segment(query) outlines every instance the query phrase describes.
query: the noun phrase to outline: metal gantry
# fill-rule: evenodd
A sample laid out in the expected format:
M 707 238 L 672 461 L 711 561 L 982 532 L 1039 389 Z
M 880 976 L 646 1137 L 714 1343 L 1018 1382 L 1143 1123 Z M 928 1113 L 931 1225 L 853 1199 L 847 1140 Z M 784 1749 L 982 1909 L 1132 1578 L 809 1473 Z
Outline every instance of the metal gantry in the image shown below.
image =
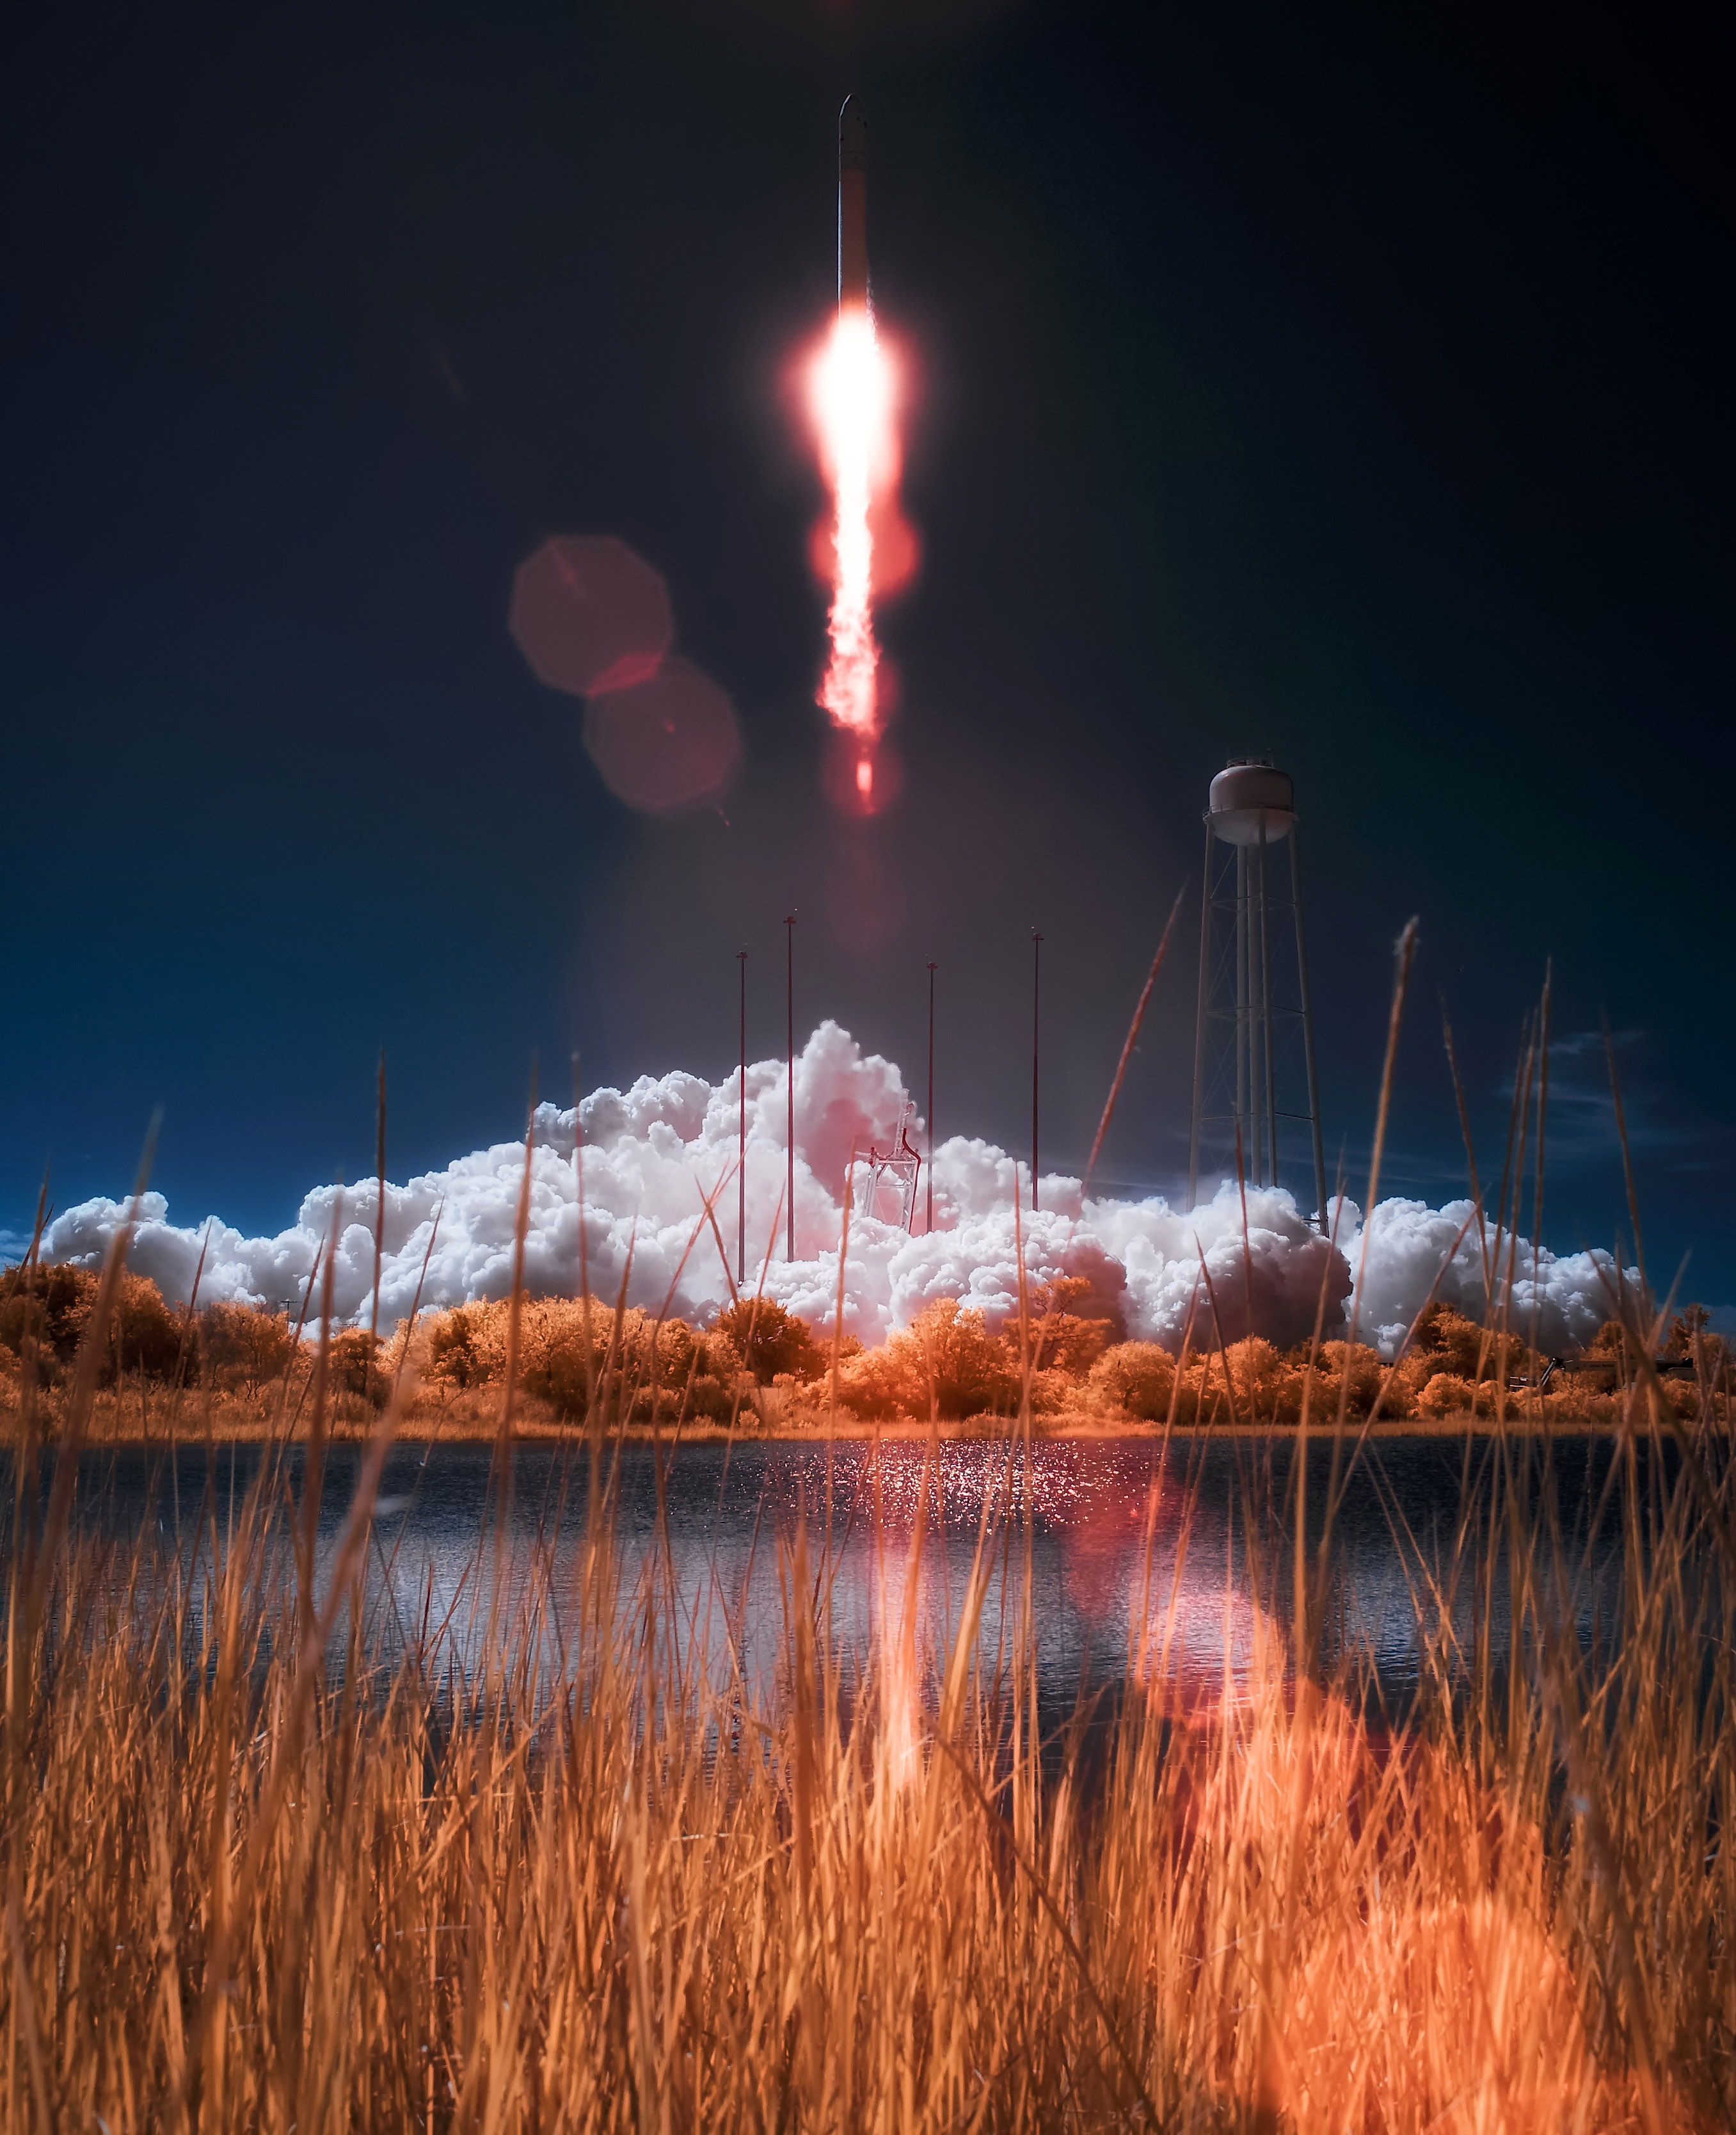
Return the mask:
M 865 1160 L 859 1158 L 855 1169 L 853 1208 L 857 1215 L 879 1216 L 883 1188 L 889 1184 L 896 1189 L 898 1198 L 897 1223 L 908 1233 L 912 1229 L 923 1158 L 910 1140 L 910 1127 L 916 1114 L 914 1101 L 906 1100 L 891 1146 L 884 1152 L 871 1142 Z

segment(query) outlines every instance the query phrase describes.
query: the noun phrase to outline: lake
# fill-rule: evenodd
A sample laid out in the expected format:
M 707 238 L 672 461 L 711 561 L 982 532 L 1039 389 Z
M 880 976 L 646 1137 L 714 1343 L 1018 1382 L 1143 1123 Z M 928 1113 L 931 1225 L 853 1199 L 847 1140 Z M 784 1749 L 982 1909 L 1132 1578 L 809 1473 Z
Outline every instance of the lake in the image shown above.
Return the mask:
M 1004 1651 L 1027 1610 L 1040 1712 L 1050 1722 L 1071 1711 L 1082 1691 L 1117 1696 L 1135 1674 L 1177 1701 L 1235 1696 L 1270 1642 L 1292 1640 L 1294 1448 L 1290 1440 L 1202 1439 L 1039 1441 L 1024 1455 L 1003 1440 L 943 1441 L 936 1465 L 924 1443 L 700 1443 L 660 1456 L 643 1443 L 622 1447 L 614 1495 L 618 1635 L 679 1657 L 686 1681 L 769 1685 L 785 1662 L 798 1547 L 811 1589 L 829 1600 L 832 1639 L 846 1678 L 894 1645 L 931 1656 L 950 1641 L 981 1541 L 986 1573 L 978 1645 L 985 1661 Z M 496 1491 L 486 1445 L 398 1445 L 388 1455 L 366 1563 L 363 1645 L 386 1668 L 413 1649 L 454 1682 L 473 1673 L 492 1624 L 515 1623 L 545 1685 L 559 1681 L 569 1653 L 590 1488 L 585 1450 L 536 1442 L 514 1448 L 506 1489 Z M 1346 1473 L 1328 1544 L 1320 1667 L 1364 1659 L 1363 1696 L 1397 1715 L 1417 1692 L 1437 1625 L 1449 1624 L 1463 1666 L 1483 1639 L 1497 1675 L 1506 1665 L 1511 1635 L 1510 1561 L 1504 1547 L 1485 1551 L 1501 1450 L 1494 1440 L 1439 1436 L 1371 1440 Z M 234 1520 L 264 1457 L 259 1446 L 95 1449 L 82 1455 L 75 1519 L 83 1536 L 111 1551 L 114 1591 L 139 1540 L 165 1576 L 182 1576 L 196 1623 L 204 1572 L 227 1548 Z M 1613 1623 L 1621 1582 L 1620 1474 L 1609 1440 L 1569 1437 L 1550 1450 L 1515 1441 L 1529 1503 L 1553 1502 L 1563 1552 L 1542 1552 L 1553 1621 L 1583 1646 Z M 363 1460 L 360 1447 L 329 1449 L 318 1522 L 318 1561 L 328 1568 Z M 304 1474 L 301 1448 L 290 1449 L 262 1562 L 264 1579 L 293 1586 L 288 1511 Z M 1333 1467 L 1331 1445 L 1316 1441 L 1308 1454 L 1310 1552 L 1317 1552 Z M 1460 1528 L 1477 1545 L 1453 1563 Z

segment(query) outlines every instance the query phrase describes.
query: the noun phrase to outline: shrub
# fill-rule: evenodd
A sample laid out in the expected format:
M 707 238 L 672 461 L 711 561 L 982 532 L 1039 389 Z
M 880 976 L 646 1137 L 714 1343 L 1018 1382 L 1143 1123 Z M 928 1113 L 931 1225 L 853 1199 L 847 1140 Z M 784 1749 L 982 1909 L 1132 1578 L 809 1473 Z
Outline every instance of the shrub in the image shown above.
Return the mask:
M 1031 1411 L 1034 1416 L 1053 1416 L 1076 1411 L 1082 1405 L 1080 1377 L 1063 1368 L 1043 1367 L 1032 1372 L 1030 1391 Z
M 660 1328 L 647 1315 L 636 1351 L 639 1370 L 631 1385 L 633 1421 L 649 1423 L 654 1415 L 672 1426 L 680 1418 L 720 1420 L 729 1416 L 736 1404 L 735 1386 L 741 1372 L 733 1349 L 726 1343 L 714 1343 L 681 1319 L 665 1320 Z
M 1429 1368 L 1416 1376 L 1419 1385 L 1441 1370 L 1473 1382 L 1492 1363 L 1493 1342 L 1482 1328 L 1443 1303 L 1430 1305 L 1418 1321 L 1412 1346 L 1414 1357 L 1429 1361 Z
M 100 1280 L 94 1271 L 65 1263 L 50 1263 L 29 1270 L 21 1265 L 0 1272 L 0 1343 L 22 1355 L 27 1340 L 33 1336 L 45 1359 L 65 1363 L 73 1358 L 87 1324 Z
M 1033 1354 L 1040 1368 L 1057 1370 L 1079 1379 L 1086 1377 L 1100 1356 L 1125 1333 L 1118 1312 L 1104 1303 L 1091 1283 L 1079 1276 L 1057 1278 L 1052 1284 L 1035 1288 L 1028 1302 L 1028 1321 Z M 1010 1319 L 1003 1331 L 1016 1370 L 1019 1363 L 1019 1329 L 1016 1319 Z
M 1677 1360 L 1690 1358 L 1695 1354 L 1696 1343 L 1707 1340 L 1710 1318 L 1709 1311 L 1705 1306 L 1696 1304 L 1689 1305 L 1673 1317 L 1669 1333 L 1662 1345 L 1661 1354 Z
M 152 1380 L 165 1381 L 173 1378 L 181 1356 L 182 1329 L 181 1317 L 167 1305 L 154 1282 L 143 1276 L 123 1273 L 118 1286 L 108 1332 L 108 1350 L 104 1376 L 108 1380 L 123 1372 L 136 1372 Z
M 1662 1347 L 1662 1355 L 1680 1361 L 1693 1360 L 1698 1372 L 1703 1371 L 1714 1381 L 1728 1368 L 1730 1354 L 1729 1345 L 1710 1328 L 1711 1314 L 1705 1306 L 1695 1304 L 1688 1306 L 1673 1319 L 1670 1333 Z
M 956 1299 L 938 1299 L 928 1305 L 907 1328 L 878 1348 L 850 1358 L 840 1372 L 840 1400 L 855 1413 L 862 1416 L 926 1416 L 932 1411 L 944 1420 L 957 1421 L 994 1410 L 1009 1412 L 1019 1397 L 1020 1377 L 1017 1361 L 1006 1340 L 989 1332 L 981 1310 L 961 1306 Z
M 273 1314 L 239 1303 L 224 1302 L 210 1305 L 200 1314 L 200 1339 L 206 1364 L 220 1384 L 244 1386 L 255 1392 L 288 1372 L 297 1348 L 286 1314 Z
M 377 1407 L 384 1405 L 389 1390 L 389 1375 L 380 1367 L 381 1343 L 368 1328 L 355 1327 L 341 1329 L 331 1338 L 328 1346 L 327 1369 L 333 1388 L 356 1397 L 368 1397 Z
M 893 1337 L 887 1349 L 902 1351 L 910 1360 L 920 1391 L 920 1404 L 912 1413 L 927 1410 L 931 1396 L 941 1419 L 959 1420 L 993 1409 L 1009 1409 L 1019 1396 L 1019 1373 L 1004 1344 L 988 1332 L 981 1310 L 961 1306 L 956 1299 L 940 1299 L 927 1305 L 902 1334 Z
M 1219 1364 L 1227 1362 L 1235 1393 L 1237 1417 L 1241 1423 L 1294 1421 L 1300 1413 L 1301 1375 L 1265 1338 L 1250 1335 L 1228 1345 Z
M 1376 1349 L 1367 1345 L 1336 1341 L 1321 1344 L 1311 1405 L 1311 1416 L 1324 1422 L 1332 1421 L 1347 1393 L 1347 1413 L 1361 1417 L 1367 1416 L 1381 1388 L 1386 1369 Z
M 713 1339 L 728 1343 L 735 1356 L 761 1386 L 768 1385 L 781 1375 L 800 1381 L 815 1379 L 829 1368 L 829 1359 L 805 1321 L 772 1299 L 742 1297 L 717 1316 L 709 1332 Z
M 864 1419 L 886 1420 L 902 1415 L 927 1414 L 929 1406 L 928 1387 L 921 1368 L 921 1359 L 895 1336 L 881 1347 L 863 1352 L 844 1363 L 839 1371 L 839 1395 L 841 1404 L 856 1416 Z
M 591 1390 L 597 1388 L 609 1420 L 648 1423 L 655 1417 L 672 1428 L 682 1416 L 721 1419 L 733 1412 L 739 1363 L 728 1343 L 713 1341 L 677 1319 L 662 1322 L 636 1307 L 617 1314 L 599 1300 L 591 1300 L 588 1317 L 583 1300 L 546 1300 L 525 1305 L 520 1325 L 520 1368 L 523 1389 L 571 1421 L 586 1417 Z M 492 1319 L 481 1346 L 493 1361 L 489 1376 L 498 1378 L 504 1368 L 505 1330 L 509 1308 L 504 1302 L 486 1308 Z
M 1160 1422 L 1169 1416 L 1176 1371 L 1176 1359 L 1159 1344 L 1148 1342 L 1122 1342 L 1105 1350 L 1090 1369 L 1089 1385 L 1095 1396 L 1132 1417 Z
M 481 1383 L 489 1377 L 489 1363 L 484 1353 L 481 1323 L 487 1308 L 481 1305 L 462 1305 L 432 1315 L 425 1329 L 424 1368 L 429 1379 L 463 1390 Z
M 1473 1412 L 1477 1407 L 1479 1388 L 1472 1380 L 1460 1374 L 1442 1372 L 1431 1376 L 1415 1398 L 1419 1413 L 1428 1417 L 1443 1417 Z
M 728 1343 L 700 1335 L 682 1321 L 668 1319 L 659 1330 L 655 1317 L 633 1307 L 617 1314 L 612 1305 L 594 1299 L 524 1299 L 520 1309 L 518 1385 L 525 1394 L 546 1402 L 566 1420 L 583 1419 L 592 1387 L 602 1389 L 612 1421 L 619 1416 L 624 1402 L 635 1421 L 650 1419 L 654 1401 L 658 1416 L 674 1423 L 687 1396 L 689 1413 L 728 1414 L 740 1365 Z M 504 1384 L 511 1314 L 509 1300 L 471 1303 L 431 1315 L 420 1338 L 424 1369 L 431 1383 L 462 1390 Z
M 0 1274 L 0 1344 L 21 1355 L 29 1339 L 35 1338 L 41 1365 L 65 1367 L 72 1362 L 87 1331 L 101 1280 L 96 1271 L 67 1264 L 52 1263 L 37 1266 L 31 1280 L 22 1266 Z M 181 1357 L 181 1329 L 179 1316 L 167 1305 L 154 1282 L 140 1276 L 123 1273 L 117 1286 L 99 1377 L 111 1384 L 119 1372 L 132 1372 L 162 1381 L 173 1377 Z
M 607 1349 L 608 1318 L 593 1316 L 588 1336 L 583 1310 L 577 1309 L 568 1322 L 551 1324 L 545 1315 L 539 1314 L 534 1344 L 528 1344 L 523 1367 L 523 1382 L 526 1392 L 549 1403 L 564 1419 L 578 1420 L 587 1416 L 592 1391 L 602 1380 Z

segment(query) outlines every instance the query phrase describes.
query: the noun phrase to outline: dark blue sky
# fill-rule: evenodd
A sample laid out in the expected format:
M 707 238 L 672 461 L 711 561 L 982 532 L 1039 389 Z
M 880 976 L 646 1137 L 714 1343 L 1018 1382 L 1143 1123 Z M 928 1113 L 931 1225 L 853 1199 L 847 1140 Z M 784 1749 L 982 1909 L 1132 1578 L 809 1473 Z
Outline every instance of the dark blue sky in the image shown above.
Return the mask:
M 371 1169 L 373 1056 L 387 1047 L 397 1176 L 517 1129 L 532 1055 L 558 1094 L 576 1044 L 591 1082 L 733 1060 L 735 949 L 752 951 L 754 1050 L 781 1044 L 781 916 L 800 907 L 799 1016 L 829 1014 L 916 1068 L 928 956 L 941 961 L 941 1129 L 1026 1140 L 1028 927 L 1046 932 L 1045 1163 L 1081 1162 L 1163 914 L 1197 858 L 1205 784 L 1226 755 L 1267 749 L 1294 772 L 1303 817 L 1328 1150 L 1366 1150 L 1395 933 L 1422 918 L 1389 1184 L 1436 1198 L 1463 1180 L 1438 1000 L 1454 1015 L 1486 1169 L 1497 1172 L 1518 1028 L 1553 957 L 1560 1052 L 1545 1235 L 1563 1247 L 1608 1240 L 1622 1207 L 1594 1031 L 1606 1012 L 1619 1038 L 1653 1270 L 1693 1249 L 1689 1290 L 1734 1299 L 1728 834 L 1736 579 L 1736 177 L 1727 158 L 1730 56 L 1693 17 L 1652 8 L 1125 7 L 948 0 L 876 9 L 672 0 L 567 6 L 41 12 L 13 46 L 7 137 L 0 610 L 8 742 L 0 1225 L 24 1225 L 46 1160 L 57 1206 L 127 1183 L 152 1106 L 166 1108 L 157 1176 L 175 1215 L 276 1229 L 312 1184 Z M 921 578 L 886 622 L 903 683 L 904 801 L 869 831 L 842 832 L 819 795 L 823 603 L 804 557 L 820 498 L 786 377 L 832 285 L 834 114 L 854 88 L 873 122 L 871 241 L 878 304 L 915 374 L 906 501 L 925 545 Z M 610 799 L 580 748 L 578 706 L 534 682 L 505 627 L 514 567 L 549 534 L 620 534 L 667 576 L 680 646 L 731 691 L 747 753 L 724 811 L 651 825 Z M 1169 1184 L 1185 1167 L 1193 909 L 1129 1082 L 1105 1171 L 1127 1184 Z

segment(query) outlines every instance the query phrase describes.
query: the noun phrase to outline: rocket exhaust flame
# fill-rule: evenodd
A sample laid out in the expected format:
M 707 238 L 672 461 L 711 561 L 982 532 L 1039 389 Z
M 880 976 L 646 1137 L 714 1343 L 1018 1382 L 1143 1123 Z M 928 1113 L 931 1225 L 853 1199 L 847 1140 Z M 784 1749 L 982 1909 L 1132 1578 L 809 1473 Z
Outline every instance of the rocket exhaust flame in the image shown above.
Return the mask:
M 841 310 L 814 370 L 813 402 L 825 475 L 832 494 L 832 595 L 829 614 L 829 656 L 817 700 L 856 748 L 855 787 L 861 801 L 872 806 L 874 789 L 874 752 L 882 729 L 878 670 L 880 654 L 874 628 L 873 505 L 889 479 L 894 460 L 890 366 L 877 337 L 871 310 L 853 305 Z
M 853 760 L 836 797 L 859 813 L 873 813 L 891 798 L 893 784 L 876 760 L 887 708 L 874 619 L 874 596 L 909 574 L 914 545 L 892 503 L 898 469 L 894 367 L 878 336 L 869 293 L 866 238 L 866 123 L 853 99 L 840 113 L 839 143 L 839 311 L 810 374 L 810 403 L 823 470 L 830 493 L 829 657 L 818 697 Z

